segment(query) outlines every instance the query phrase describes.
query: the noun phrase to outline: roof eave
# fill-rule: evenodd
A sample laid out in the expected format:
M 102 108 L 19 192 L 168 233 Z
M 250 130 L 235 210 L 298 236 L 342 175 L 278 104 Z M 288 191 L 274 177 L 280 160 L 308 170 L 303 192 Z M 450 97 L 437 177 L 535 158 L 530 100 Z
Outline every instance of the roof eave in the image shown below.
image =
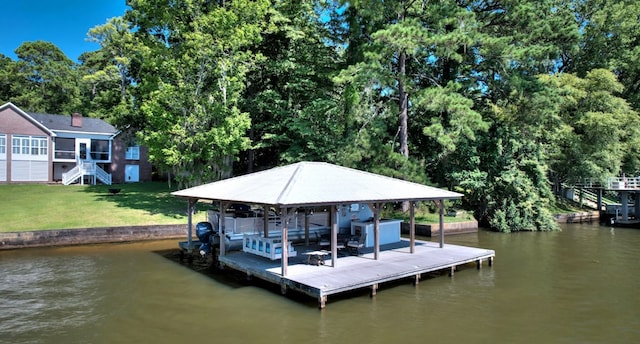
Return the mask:
M 293 203 L 278 203 L 260 202 L 245 200 L 241 200 L 210 198 L 198 196 L 178 195 L 173 192 L 172 195 L 178 198 L 189 200 L 204 201 L 219 202 L 246 203 L 256 205 L 260 205 L 273 206 L 281 208 L 287 207 L 288 208 L 298 208 L 316 206 L 325 206 L 346 204 L 361 203 L 365 204 L 380 203 L 414 202 L 434 201 L 445 200 L 453 200 L 460 199 L 462 195 L 458 196 L 428 197 L 430 198 L 399 199 L 382 199 L 360 200 L 321 201 L 319 202 Z

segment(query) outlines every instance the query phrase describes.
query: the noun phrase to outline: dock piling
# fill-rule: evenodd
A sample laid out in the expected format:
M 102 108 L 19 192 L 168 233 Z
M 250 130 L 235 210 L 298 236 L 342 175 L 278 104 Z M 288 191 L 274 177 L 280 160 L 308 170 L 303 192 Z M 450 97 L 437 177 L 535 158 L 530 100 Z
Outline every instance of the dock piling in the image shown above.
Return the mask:
M 378 284 L 376 283 L 371 286 L 371 292 L 370 297 L 372 297 L 376 296 L 378 287 Z
M 319 309 L 324 309 L 326 307 L 327 297 L 328 296 L 324 295 L 318 298 L 319 304 Z

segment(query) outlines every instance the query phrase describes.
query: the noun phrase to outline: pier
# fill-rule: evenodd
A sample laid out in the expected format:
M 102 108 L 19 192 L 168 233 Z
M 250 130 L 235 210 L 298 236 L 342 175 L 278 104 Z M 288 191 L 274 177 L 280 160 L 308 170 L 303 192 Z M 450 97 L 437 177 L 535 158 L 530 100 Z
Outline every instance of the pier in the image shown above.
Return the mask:
M 220 265 L 243 273 L 249 278 L 255 277 L 280 286 L 283 294 L 290 290 L 297 291 L 317 299 L 319 308 L 324 308 L 329 296 L 368 287 L 374 296 L 382 283 L 404 280 L 419 283 L 422 274 L 444 270 L 453 275 L 457 266 L 476 262 L 479 269 L 484 261 L 491 265 L 496 253 L 492 250 L 447 244 L 441 248 L 439 243 L 416 240 L 414 252 L 410 254 L 410 242 L 406 239 L 398 243 L 382 245 L 378 259 L 374 259 L 373 250 L 366 250 L 360 255 L 345 255 L 337 258 L 335 267 L 331 266 L 331 259 L 327 259 L 324 264 L 312 265 L 307 262 L 302 248 L 296 248 L 301 254 L 295 258 L 289 258 L 289 264 L 286 276 L 281 275 L 280 262 L 240 251 L 227 253 L 227 255 L 218 257 Z
M 417 283 L 422 274 L 447 269 L 452 274 L 457 266 L 474 262 L 480 267 L 485 259 L 491 262 L 496 253 L 491 250 L 444 244 L 444 230 L 439 231 L 438 244 L 415 239 L 415 206 L 417 202 L 433 202 L 439 210 L 439 228 L 444 228 L 445 200 L 459 199 L 463 195 L 451 191 L 321 162 L 300 162 L 288 165 L 178 191 L 171 193 L 188 201 L 188 235 L 187 246 L 192 247 L 192 215 L 195 203 L 202 200 L 218 206 L 219 212 L 214 238 L 218 237 L 219 249 L 214 255 L 218 266 L 244 272 L 249 277 L 256 277 L 280 285 L 282 291 L 296 290 L 316 298 L 321 309 L 325 307 L 328 296 L 362 288 L 369 288 L 374 296 L 380 284 L 410 278 Z M 255 225 L 250 236 L 243 235 L 242 252 L 233 251 L 233 238 L 237 233 L 228 226 L 226 212 L 235 202 L 260 208 L 252 213 L 262 213 L 263 226 Z M 309 214 L 320 208 L 327 209 L 327 239 L 317 238 L 317 247 L 294 246 L 290 234 L 301 232 L 300 221 L 294 221 L 298 213 L 305 214 L 304 227 L 304 241 L 307 246 L 311 240 Z M 400 220 L 381 219 L 381 212 L 385 204 L 409 202 L 409 240 L 400 237 Z M 275 239 L 281 244 L 276 256 L 267 251 L 276 245 L 266 245 Z M 370 218 L 360 218 L 365 207 L 370 211 Z M 279 226 L 276 230 L 271 230 L 272 217 Z M 349 237 L 341 237 L 346 229 Z M 328 251 L 321 250 L 321 241 Z M 310 260 L 319 263 L 311 265 Z
M 635 227 L 640 225 L 640 219 L 637 214 L 640 214 L 640 177 L 629 177 L 624 176 L 609 178 L 604 185 L 594 182 L 589 181 L 581 183 L 575 186 L 584 189 L 591 189 L 597 192 L 596 206 L 599 211 L 604 211 L 600 219 L 612 225 L 629 226 Z M 620 203 L 608 203 L 603 207 L 603 191 L 612 191 L 617 193 L 620 199 Z

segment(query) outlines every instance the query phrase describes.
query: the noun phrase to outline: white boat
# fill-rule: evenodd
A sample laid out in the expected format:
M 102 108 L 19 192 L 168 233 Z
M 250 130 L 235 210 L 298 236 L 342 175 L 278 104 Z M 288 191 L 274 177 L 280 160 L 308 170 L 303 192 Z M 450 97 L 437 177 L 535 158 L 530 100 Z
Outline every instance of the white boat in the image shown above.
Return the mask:
M 265 223 L 262 208 L 257 208 L 246 205 L 239 205 L 235 204 L 225 212 L 225 249 L 230 250 L 241 250 L 245 236 L 257 236 L 264 237 L 264 232 Z M 305 211 L 295 212 L 286 219 L 288 223 L 287 230 L 287 239 L 293 242 L 305 242 L 305 224 L 308 220 L 309 241 L 317 241 L 323 236 L 329 236 L 331 225 L 329 207 L 318 207 Z M 341 205 L 336 213 L 337 224 L 341 231 L 351 231 L 351 225 L 353 221 L 362 222 L 371 220 L 373 216 L 371 209 L 365 204 Z M 268 216 L 268 238 L 280 238 L 284 219 L 274 211 L 270 210 Z M 220 212 L 216 209 L 208 211 L 207 220 L 211 225 L 215 234 L 212 245 L 219 245 Z
M 281 257 L 282 248 L 281 237 L 284 221 L 288 221 L 287 234 L 289 257 L 297 254 L 292 244 L 309 241 L 319 243 L 323 239 L 328 242 L 331 231 L 331 221 L 328 207 L 320 207 L 292 213 L 285 219 L 273 210 L 269 210 L 267 223 L 268 229 L 265 236 L 264 209 L 253 207 L 243 204 L 232 204 L 230 208 L 225 211 L 224 223 L 225 235 L 225 251 L 240 250 L 269 258 L 273 260 Z M 373 213 L 367 204 L 360 203 L 339 206 L 336 212 L 336 222 L 339 228 L 338 237 L 348 240 L 353 237 L 367 236 L 363 247 L 373 247 Z M 191 245 L 187 242 L 179 242 L 180 248 L 186 252 L 199 251 L 202 257 L 211 252 L 211 248 L 220 245 L 220 212 L 217 208 L 207 211 L 207 221 L 198 223 L 196 227 L 196 234 L 199 240 L 192 241 Z M 380 245 L 400 241 L 400 224 L 402 220 L 383 219 L 380 223 Z M 308 239 L 306 235 L 306 229 L 308 225 Z

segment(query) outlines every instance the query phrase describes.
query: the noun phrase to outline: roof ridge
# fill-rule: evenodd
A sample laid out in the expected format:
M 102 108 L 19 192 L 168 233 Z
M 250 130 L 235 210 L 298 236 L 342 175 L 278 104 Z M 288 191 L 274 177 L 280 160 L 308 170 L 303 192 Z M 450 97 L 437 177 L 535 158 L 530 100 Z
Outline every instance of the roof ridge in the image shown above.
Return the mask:
M 299 162 L 295 164 L 295 169 L 291 176 L 276 199 L 279 203 L 280 202 L 282 198 L 289 194 L 294 183 L 297 178 L 297 177 L 301 172 L 302 167 L 303 169 L 304 162 Z

